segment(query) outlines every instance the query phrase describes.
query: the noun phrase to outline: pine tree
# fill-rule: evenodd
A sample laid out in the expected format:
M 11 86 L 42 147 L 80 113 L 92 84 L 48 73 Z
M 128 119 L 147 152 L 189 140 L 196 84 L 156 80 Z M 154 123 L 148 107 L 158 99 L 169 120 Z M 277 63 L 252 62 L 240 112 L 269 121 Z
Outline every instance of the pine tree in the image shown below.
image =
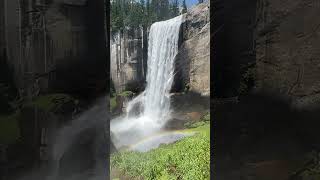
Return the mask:
M 151 8 L 150 8 L 153 13 L 154 11 L 154 13 L 156 17 L 156 21 L 159 21 L 168 19 L 170 16 L 169 5 L 169 1 L 167 0 L 152 0 L 151 3 Z
M 171 13 L 171 17 L 174 17 L 179 15 L 179 13 L 178 0 L 173 0 L 173 1 L 170 8 Z
M 182 9 L 183 7 L 182 12 L 182 13 L 186 13 L 187 11 L 187 7 L 186 2 L 187 1 L 183 0 Z

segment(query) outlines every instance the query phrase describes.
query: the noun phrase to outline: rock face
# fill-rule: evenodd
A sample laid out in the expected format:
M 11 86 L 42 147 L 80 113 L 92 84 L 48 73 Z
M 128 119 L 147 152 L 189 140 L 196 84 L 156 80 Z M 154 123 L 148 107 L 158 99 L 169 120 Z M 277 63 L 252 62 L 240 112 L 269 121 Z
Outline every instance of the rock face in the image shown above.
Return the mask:
M 3 15 L 4 14 L 1 14 L 0 19 L 0 58 L 3 59 L 5 58 L 5 50 L 6 52 L 5 48 L 6 44 L 5 43 L 5 19 Z M 5 8 L 4 10 L 4 1 L 1 1 L 0 4 L 0 12 L 4 12 Z
M 116 92 L 120 92 L 125 90 L 125 89 L 134 91 L 137 87 L 143 87 L 146 74 L 144 64 L 147 59 L 144 54 L 146 54 L 143 52 L 148 50 L 143 46 L 144 38 L 148 38 L 145 33 L 142 29 L 134 29 L 129 31 L 120 32 L 113 34 L 113 38 L 110 43 L 111 49 L 111 75 L 114 85 Z
M 210 94 L 210 27 L 209 10 L 210 6 L 209 2 L 205 2 L 196 6 L 187 12 L 185 21 L 182 27 L 182 35 L 183 41 L 179 49 L 176 61 L 177 75 L 175 76 L 180 76 L 184 84 L 181 84 L 180 87 L 189 88 L 191 91 L 207 96 Z M 177 79 L 174 86 L 178 86 L 179 81 Z
M 66 90 L 86 94 L 91 94 L 87 88 L 95 88 L 102 82 L 105 86 L 106 73 L 104 73 L 107 65 L 106 56 L 106 50 L 100 47 L 105 47 L 104 16 L 104 7 L 99 4 L 104 2 L 87 1 L 86 0 L 78 1 L 65 1 L 61 0 L 49 1 L 37 1 L 27 0 L 22 2 L 16 1 L 9 1 L 1 2 L 0 9 L 4 9 L 1 13 L 0 25 L 5 28 L 0 31 L 1 49 L 0 55 L 5 54 L 7 60 L 14 72 L 14 79 L 21 96 L 33 97 L 42 92 L 44 93 L 52 91 L 64 91 Z M 5 41 L 2 40 L 6 36 Z
M 310 0 L 306 1 L 302 0 L 294 1 L 286 0 L 282 1 L 274 0 L 263 0 L 258 4 L 257 42 L 256 50 L 257 54 L 257 87 L 289 95 L 299 103 L 304 105 L 311 104 L 315 102 L 320 102 L 320 39 L 320 24 L 316 17 L 320 17 L 320 6 L 319 2 Z

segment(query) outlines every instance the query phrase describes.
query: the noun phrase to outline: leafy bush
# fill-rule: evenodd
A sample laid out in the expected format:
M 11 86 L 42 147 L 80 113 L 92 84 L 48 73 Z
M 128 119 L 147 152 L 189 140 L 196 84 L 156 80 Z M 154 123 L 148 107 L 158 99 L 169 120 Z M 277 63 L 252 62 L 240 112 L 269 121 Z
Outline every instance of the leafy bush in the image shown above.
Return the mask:
M 117 106 L 116 97 L 112 97 L 110 100 L 110 107 L 111 111 L 115 111 L 114 110 Z
M 188 131 L 196 132 L 194 136 L 187 137 L 173 144 L 165 145 L 161 146 L 158 148 L 145 153 L 135 152 L 122 152 L 112 155 L 111 160 L 111 164 L 112 168 L 116 168 L 122 170 L 128 175 L 134 178 L 144 177 L 143 179 L 151 180 L 158 179 L 169 180 L 173 179 L 196 180 L 210 179 L 210 130 L 209 123 L 205 125 Z
M 124 91 L 120 93 L 117 95 L 119 96 L 125 97 L 132 96 L 135 94 L 133 92 L 129 91 Z
M 49 95 L 45 95 L 37 97 L 30 103 L 25 105 L 28 106 L 36 106 L 44 110 L 49 111 L 50 111 L 60 107 L 59 106 L 69 102 L 72 101 L 76 104 L 79 102 L 70 96 L 65 94 L 47 94 Z
M 19 113 L 16 113 L 12 115 L 0 116 L 0 144 L 11 144 L 17 141 L 20 135 L 19 123 L 18 122 Z
M 187 128 L 195 128 L 208 124 L 208 123 L 210 120 L 210 112 L 207 113 L 201 117 L 201 118 L 198 122 L 192 123 L 194 122 L 188 122 L 183 125 Z
M 303 180 L 316 180 L 320 179 L 320 153 L 315 151 L 313 151 L 307 155 L 307 161 L 311 161 L 312 162 L 310 167 L 306 167 L 306 171 L 305 169 L 300 175 L 302 179 Z

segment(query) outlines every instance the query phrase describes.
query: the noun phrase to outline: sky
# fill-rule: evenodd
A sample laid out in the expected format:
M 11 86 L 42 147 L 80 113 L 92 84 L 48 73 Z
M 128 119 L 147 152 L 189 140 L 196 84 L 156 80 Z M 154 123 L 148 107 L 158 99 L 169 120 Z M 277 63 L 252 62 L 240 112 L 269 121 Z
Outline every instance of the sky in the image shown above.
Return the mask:
M 186 0 L 186 3 L 188 8 L 193 6 L 193 5 L 198 3 L 198 0 Z

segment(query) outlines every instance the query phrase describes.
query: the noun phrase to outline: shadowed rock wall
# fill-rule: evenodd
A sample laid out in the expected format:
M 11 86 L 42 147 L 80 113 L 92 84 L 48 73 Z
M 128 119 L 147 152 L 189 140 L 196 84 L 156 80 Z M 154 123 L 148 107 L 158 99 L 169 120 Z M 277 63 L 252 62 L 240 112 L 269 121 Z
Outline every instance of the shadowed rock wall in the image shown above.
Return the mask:
M 269 0 L 259 0 L 257 10 L 258 14 L 257 23 L 257 44 L 256 48 L 257 52 L 257 87 L 261 89 L 265 89 L 279 93 L 288 95 L 294 98 L 299 105 L 308 105 L 320 102 L 320 49 L 320 24 L 316 17 L 320 16 L 320 2 L 312 0 L 285 1 Z

